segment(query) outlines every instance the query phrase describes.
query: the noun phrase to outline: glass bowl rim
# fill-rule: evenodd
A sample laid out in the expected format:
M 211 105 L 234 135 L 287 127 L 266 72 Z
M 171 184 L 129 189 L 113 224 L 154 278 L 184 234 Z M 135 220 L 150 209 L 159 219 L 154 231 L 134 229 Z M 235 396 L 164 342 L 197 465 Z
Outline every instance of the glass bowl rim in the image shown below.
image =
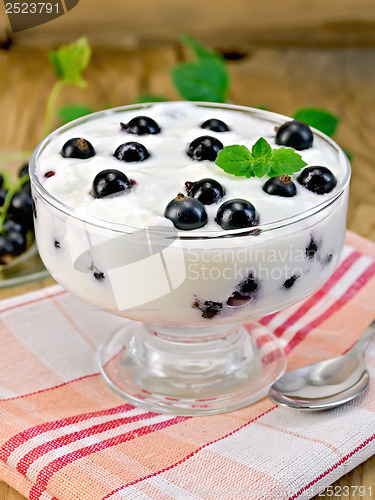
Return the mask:
M 132 226 L 128 224 L 117 223 L 91 216 L 67 205 L 50 194 L 41 183 L 36 173 L 36 166 L 39 156 L 49 143 L 64 132 L 78 125 L 107 115 L 125 111 L 147 109 L 159 103 L 150 102 L 126 105 L 95 112 L 72 121 L 56 129 L 42 140 L 34 150 L 30 159 L 29 170 L 31 183 L 42 198 L 49 204 L 65 214 L 78 220 L 104 229 L 122 233 L 129 233 L 129 231 L 140 230 L 145 228 Z M 274 230 L 297 223 L 317 214 L 333 204 L 340 198 L 349 184 L 351 173 L 350 162 L 341 147 L 332 139 L 322 132 L 310 126 L 314 134 L 327 143 L 335 150 L 338 155 L 339 164 L 345 168 L 345 174 L 338 187 L 332 194 L 316 205 L 292 216 L 256 226 L 231 230 L 200 231 L 193 234 L 189 231 L 178 231 L 178 239 L 187 240 L 214 239 L 220 238 L 248 236 Z M 250 107 L 223 103 L 216 103 L 192 101 L 187 101 L 188 103 L 199 107 L 216 108 L 245 113 L 271 121 L 276 125 L 280 125 L 293 118 L 269 111 Z M 147 227 L 147 231 L 160 233 L 164 231 L 168 234 L 172 228 L 168 226 L 155 228 Z M 185 101 L 166 101 L 165 104 L 172 104 Z

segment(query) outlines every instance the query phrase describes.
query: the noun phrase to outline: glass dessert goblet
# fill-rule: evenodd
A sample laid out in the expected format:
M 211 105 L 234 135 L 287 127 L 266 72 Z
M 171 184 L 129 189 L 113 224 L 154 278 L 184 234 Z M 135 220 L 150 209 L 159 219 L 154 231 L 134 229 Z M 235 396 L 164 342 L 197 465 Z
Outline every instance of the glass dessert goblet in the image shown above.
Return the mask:
M 38 162 L 49 144 L 69 129 L 104 115 L 107 111 L 76 121 L 63 127 L 44 140 L 34 152 L 30 166 L 32 189 L 35 206 L 35 232 L 40 255 L 47 269 L 58 282 L 81 300 L 104 311 L 124 317 L 124 326 L 117 332 L 108 332 L 108 340 L 100 351 L 100 369 L 109 386 L 118 394 L 135 405 L 152 411 L 185 415 L 197 415 L 219 413 L 241 408 L 265 396 L 271 383 L 283 373 L 286 363 L 282 345 L 266 328 L 254 320 L 292 305 L 315 291 L 329 278 L 336 266 L 344 243 L 350 168 L 346 155 L 332 140 L 315 130 L 315 135 L 326 144 L 342 171 L 335 190 L 323 197 L 318 196 L 316 205 L 293 216 L 243 229 L 208 231 L 180 231 L 173 227 L 150 224 L 138 227 L 102 220 L 64 204 L 48 192 L 38 176 Z M 286 121 L 285 117 L 262 111 L 239 107 L 204 103 L 196 107 L 226 110 L 251 116 L 277 126 Z M 144 111 L 153 105 L 121 107 L 113 111 L 114 115 L 127 109 Z

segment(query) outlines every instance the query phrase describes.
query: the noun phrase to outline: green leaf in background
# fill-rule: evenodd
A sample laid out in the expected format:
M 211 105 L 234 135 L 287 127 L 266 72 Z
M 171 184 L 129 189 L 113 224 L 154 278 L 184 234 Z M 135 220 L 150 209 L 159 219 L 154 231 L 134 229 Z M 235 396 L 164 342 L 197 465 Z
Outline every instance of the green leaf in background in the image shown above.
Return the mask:
M 271 165 L 270 171 L 268 173 L 269 177 L 284 175 L 291 175 L 296 172 L 300 171 L 307 163 L 302 159 L 301 155 L 297 153 L 294 149 L 282 147 L 281 148 L 273 149 L 272 152 L 272 156 L 270 161 Z
M 311 107 L 303 107 L 296 110 L 293 116 L 294 119 L 301 121 L 312 127 L 316 128 L 330 137 L 332 137 L 336 130 L 339 123 L 339 118 L 332 113 L 326 110 L 321 108 Z
M 236 176 L 245 176 L 249 178 L 254 176 L 252 165 L 252 156 L 249 150 L 246 146 L 240 145 L 233 145 L 225 147 L 219 152 L 215 163 L 226 172 L 232 174 Z
M 81 117 L 85 116 L 94 112 L 94 110 L 84 105 L 78 104 L 72 104 L 61 107 L 57 110 L 57 114 L 61 119 L 61 123 L 62 125 Z
M 221 59 L 220 55 L 211 49 L 199 43 L 196 39 L 191 36 L 187 34 L 183 34 L 180 38 L 183 43 L 184 43 L 194 52 L 198 59 L 212 58 L 216 58 Z
M 217 102 L 225 102 L 229 85 L 229 77 L 224 62 L 217 58 L 209 58 L 199 59 L 198 61 L 183 63 L 179 64 L 171 70 L 172 79 L 179 92 L 184 99 L 192 101 Z
M 142 94 L 135 100 L 131 102 L 135 104 L 136 104 L 156 102 L 164 102 L 169 100 L 168 98 L 160 95 L 152 94 Z
M 49 60 L 53 67 L 55 73 L 59 80 L 63 82 L 75 84 L 82 88 L 86 87 L 86 83 L 83 79 L 81 74 L 87 67 L 91 57 L 92 51 L 89 45 L 86 37 L 81 37 L 76 41 L 68 45 L 62 46 L 55 51 L 49 51 L 48 56 Z

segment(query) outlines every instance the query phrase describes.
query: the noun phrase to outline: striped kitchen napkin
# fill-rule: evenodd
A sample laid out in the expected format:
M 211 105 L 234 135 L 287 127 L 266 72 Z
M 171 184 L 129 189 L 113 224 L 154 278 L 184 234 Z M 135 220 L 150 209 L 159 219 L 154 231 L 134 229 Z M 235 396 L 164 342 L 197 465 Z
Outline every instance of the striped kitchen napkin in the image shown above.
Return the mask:
M 311 414 L 275 406 L 266 398 L 244 409 L 222 415 L 192 418 L 162 415 L 138 409 L 118 398 L 106 385 L 98 371 L 96 352 L 107 336 L 106 332 L 117 328 L 125 320 L 88 307 L 58 286 L 2 301 L 0 307 L 0 478 L 32 500 L 192 499 L 305 499 L 310 498 L 375 453 L 375 341 L 369 346 L 366 361 L 372 379 L 366 392 L 355 400 L 337 409 Z M 330 280 L 315 294 L 288 309 L 261 319 L 262 326 L 280 337 L 288 356 L 288 370 L 342 353 L 351 346 L 375 316 L 375 245 L 349 232 L 341 262 Z

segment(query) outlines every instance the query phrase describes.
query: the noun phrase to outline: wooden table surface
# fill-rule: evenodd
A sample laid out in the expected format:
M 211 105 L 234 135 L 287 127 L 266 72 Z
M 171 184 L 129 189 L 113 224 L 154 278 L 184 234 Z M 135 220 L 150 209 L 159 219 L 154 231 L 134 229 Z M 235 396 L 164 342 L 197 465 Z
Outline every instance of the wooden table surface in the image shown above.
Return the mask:
M 271 45 L 256 48 L 249 47 L 245 58 L 229 64 L 232 80 L 231 101 L 243 105 L 262 105 L 274 111 L 289 115 L 298 107 L 304 105 L 318 105 L 336 112 L 341 118 L 341 124 L 336 137 L 337 141 L 353 155 L 353 172 L 348 220 L 348 228 L 375 241 L 375 112 L 375 49 L 371 47 L 281 47 Z M 178 98 L 168 75 L 169 68 L 187 55 L 178 44 L 161 42 L 157 45 L 139 47 L 135 50 L 101 48 L 95 49 L 92 63 L 84 75 L 89 83 L 87 91 L 72 88 L 66 89 L 60 99 L 59 104 L 74 102 L 84 103 L 97 109 L 129 103 L 141 93 L 150 92 L 167 96 L 171 99 Z M 43 117 L 48 93 L 55 81 L 47 62 L 46 50 L 16 44 L 9 50 L 0 50 L 0 151 L 20 151 L 33 148 L 41 138 Z M 336 485 L 341 486 L 349 485 L 372 487 L 372 494 L 345 496 L 338 495 L 334 498 L 372 499 L 375 495 L 375 456 L 342 478 Z M 24 498 L 4 483 L 0 483 L 0 500 L 19 500 Z M 45 282 L 0 292 L 0 299 L 44 286 Z M 328 495 L 315 498 L 332 498 Z

